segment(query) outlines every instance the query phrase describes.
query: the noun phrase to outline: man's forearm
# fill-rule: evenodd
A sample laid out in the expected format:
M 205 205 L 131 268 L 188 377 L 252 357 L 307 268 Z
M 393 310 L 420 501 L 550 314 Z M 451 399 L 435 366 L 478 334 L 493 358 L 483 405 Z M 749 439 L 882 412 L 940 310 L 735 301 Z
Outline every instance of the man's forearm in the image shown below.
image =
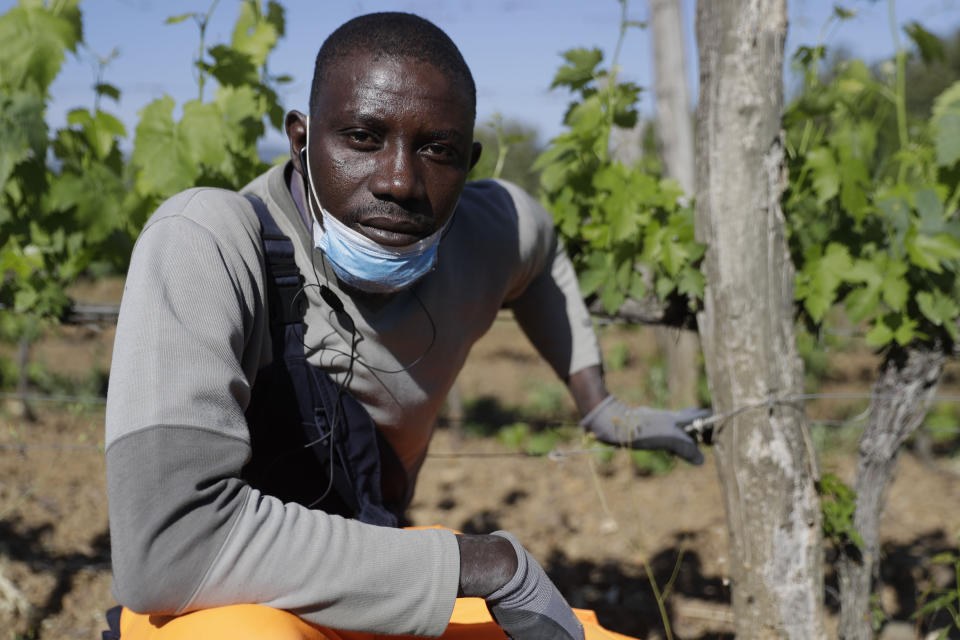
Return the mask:
M 576 404 L 579 413 L 581 417 L 585 416 L 604 399 L 609 395 L 604 379 L 602 366 L 594 365 L 571 374 L 566 381 L 567 386 Z
M 566 380 L 571 376 L 571 372 L 580 372 L 599 364 L 601 360 L 597 338 L 592 326 L 591 318 L 581 297 L 577 278 L 571 263 L 559 245 L 552 265 L 535 279 L 519 298 L 510 303 L 515 316 L 523 331 L 540 354 L 551 366 L 560 378 Z

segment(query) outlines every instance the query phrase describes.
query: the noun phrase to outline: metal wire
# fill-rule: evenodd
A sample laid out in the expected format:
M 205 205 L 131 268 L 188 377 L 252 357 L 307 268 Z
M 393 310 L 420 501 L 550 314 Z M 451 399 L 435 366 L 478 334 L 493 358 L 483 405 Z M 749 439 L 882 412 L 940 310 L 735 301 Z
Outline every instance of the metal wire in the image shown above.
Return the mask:
M 775 397 L 741 406 L 729 411 L 694 421 L 690 426 L 690 430 L 702 433 L 708 427 L 722 422 L 750 410 L 819 399 L 850 399 L 867 400 L 896 398 L 894 394 L 848 393 L 818 393 Z M 619 448 L 608 446 L 599 446 L 590 448 L 572 449 L 557 448 L 545 453 L 535 453 L 522 451 L 502 452 L 429 452 L 428 457 L 442 459 L 475 458 L 544 458 L 557 462 L 573 456 L 611 453 Z M 103 445 L 38 445 L 23 443 L 0 442 L 0 452 L 7 451 L 24 452 L 36 450 L 71 451 L 103 451 Z M 76 396 L 33 394 L 0 393 L 0 398 L 8 398 L 67 403 L 104 403 L 106 398 Z M 869 417 L 865 411 L 849 419 L 810 419 L 810 423 L 839 428 L 861 422 Z M 546 420 L 521 420 L 517 421 L 536 427 L 576 426 L 571 422 L 560 419 Z M 934 396 L 932 403 L 960 403 L 960 396 L 954 395 Z M 933 429 L 939 435 L 960 433 L 960 425 L 954 427 Z M 437 422 L 449 424 L 453 421 L 441 417 Z
M 107 399 L 103 397 L 91 396 L 57 395 L 33 393 L 22 393 L 0 392 L 0 399 L 10 399 L 19 400 L 27 402 L 45 402 L 69 404 L 105 404 Z
M 103 445 L 49 445 L 27 444 L 0 443 L 0 451 L 14 451 L 24 453 L 28 451 L 39 451 L 43 450 L 52 451 L 92 451 L 103 452 Z

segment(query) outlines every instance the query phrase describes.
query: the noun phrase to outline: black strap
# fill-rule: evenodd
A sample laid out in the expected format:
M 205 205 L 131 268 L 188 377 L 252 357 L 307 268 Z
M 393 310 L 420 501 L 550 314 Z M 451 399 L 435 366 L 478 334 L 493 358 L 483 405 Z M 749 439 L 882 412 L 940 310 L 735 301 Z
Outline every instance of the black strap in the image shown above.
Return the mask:
M 120 622 L 122 611 L 122 607 L 118 605 L 113 607 L 106 611 L 105 616 L 108 626 L 107 630 L 102 631 L 101 636 L 102 640 L 121 640 L 120 631 Z
M 258 373 L 247 414 L 254 452 L 245 477 L 261 490 L 284 499 L 375 524 L 396 526 L 399 518 L 383 502 L 381 483 L 381 464 L 391 471 L 400 464 L 390 446 L 383 440 L 366 410 L 325 372 L 307 362 L 304 348 L 306 296 L 302 294 L 304 281 L 294 260 L 294 245 L 279 229 L 262 200 L 246 194 L 260 220 L 265 254 L 267 301 L 270 310 L 270 331 L 273 344 L 273 362 Z M 390 472 L 391 482 L 397 474 Z
M 304 280 L 296 264 L 293 244 L 282 232 L 272 217 L 263 201 L 255 195 L 245 194 L 246 198 L 252 205 L 261 224 L 261 236 L 264 247 L 268 279 L 276 296 L 275 300 L 270 301 L 270 313 L 271 323 L 287 324 L 302 322 L 306 309 L 306 297 L 302 295 Z

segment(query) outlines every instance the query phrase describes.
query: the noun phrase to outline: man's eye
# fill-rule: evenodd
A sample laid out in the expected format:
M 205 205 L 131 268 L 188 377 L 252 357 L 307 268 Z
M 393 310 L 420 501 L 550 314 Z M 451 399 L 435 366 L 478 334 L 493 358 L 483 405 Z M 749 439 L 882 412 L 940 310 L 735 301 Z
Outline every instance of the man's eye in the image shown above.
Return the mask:
M 423 152 L 432 158 L 446 161 L 454 159 L 456 156 L 454 150 L 444 145 L 434 143 L 426 145 L 422 148 Z
M 370 133 L 360 130 L 347 131 L 345 135 L 352 144 L 360 146 L 372 146 L 377 142 Z

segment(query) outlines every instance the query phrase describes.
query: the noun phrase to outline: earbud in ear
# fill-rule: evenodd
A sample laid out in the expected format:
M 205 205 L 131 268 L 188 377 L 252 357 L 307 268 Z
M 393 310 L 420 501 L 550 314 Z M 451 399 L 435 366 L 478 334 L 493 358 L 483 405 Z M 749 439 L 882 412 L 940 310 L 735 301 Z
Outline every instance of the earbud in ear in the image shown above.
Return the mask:
M 301 172 L 305 177 L 307 172 L 306 153 L 306 145 L 299 151 L 299 157 L 301 165 Z

